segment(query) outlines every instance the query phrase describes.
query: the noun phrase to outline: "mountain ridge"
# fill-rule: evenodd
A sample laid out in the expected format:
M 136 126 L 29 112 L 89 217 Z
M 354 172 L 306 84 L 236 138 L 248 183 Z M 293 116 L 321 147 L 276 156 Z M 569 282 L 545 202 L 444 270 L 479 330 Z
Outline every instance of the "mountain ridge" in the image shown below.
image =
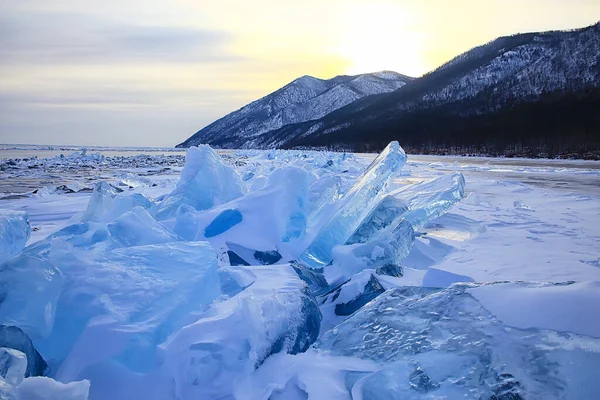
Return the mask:
M 262 141 L 243 146 L 233 142 L 233 147 L 281 148 L 320 147 L 358 151 L 379 151 L 389 140 L 400 140 L 408 151 L 427 153 L 473 153 L 493 155 L 556 155 L 573 154 L 583 158 L 588 151 L 600 153 L 600 113 L 594 110 L 600 109 L 600 22 L 588 27 L 566 31 L 531 32 L 501 37 L 459 55 L 419 78 L 410 80 L 396 90 L 363 96 L 322 116 L 285 124 L 263 133 Z
M 453 154 L 475 153 L 485 155 L 547 156 L 568 155 L 581 158 L 597 158 L 600 153 L 600 113 L 594 110 L 600 109 L 600 23 L 579 30 L 530 33 L 502 37 L 460 55 L 420 78 L 414 80 L 398 91 L 362 99 L 309 124 L 291 125 L 272 134 L 287 137 L 285 148 L 300 147 L 323 147 L 361 151 L 378 151 L 388 139 L 400 140 L 407 150 L 418 153 Z M 302 135 L 305 131 L 312 131 L 310 136 Z M 518 52 L 523 52 L 526 57 L 520 57 Z
M 281 88 L 219 119 L 200 130 L 176 147 L 187 147 L 203 143 L 208 143 L 215 147 L 239 146 L 239 142 L 244 142 L 247 148 L 273 138 L 263 137 L 264 134 L 292 123 L 303 122 L 319 118 L 362 97 L 377 93 L 393 91 L 404 85 L 413 78 L 391 71 L 381 71 L 373 73 L 354 75 L 339 75 L 330 79 L 322 79 L 306 75 L 297 78 Z

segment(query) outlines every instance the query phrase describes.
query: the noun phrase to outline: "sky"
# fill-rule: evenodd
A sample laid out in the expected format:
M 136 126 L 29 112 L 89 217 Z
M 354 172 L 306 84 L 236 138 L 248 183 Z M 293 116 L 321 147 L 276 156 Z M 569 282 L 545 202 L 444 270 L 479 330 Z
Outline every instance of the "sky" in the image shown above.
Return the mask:
M 600 0 L 307 0 L 298 1 L 272 0 L 0 0 L 0 143 L 130 146 L 173 146 L 215 120 L 275 90 L 302 75 L 330 78 L 337 75 L 391 70 L 417 77 L 471 48 L 500 36 L 523 32 L 579 28 L 600 21 Z

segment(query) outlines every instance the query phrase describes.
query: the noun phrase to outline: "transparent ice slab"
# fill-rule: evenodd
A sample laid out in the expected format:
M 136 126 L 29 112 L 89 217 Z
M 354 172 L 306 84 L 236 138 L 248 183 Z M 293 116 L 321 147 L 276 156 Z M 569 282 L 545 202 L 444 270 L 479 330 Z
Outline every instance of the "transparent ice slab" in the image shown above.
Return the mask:
M 334 246 L 344 244 L 354 233 L 359 227 L 365 218 L 369 215 L 379 202 L 384 194 L 390 177 L 402 167 L 406 160 L 406 155 L 397 141 L 390 143 L 357 180 L 353 187 L 339 200 L 339 205 L 337 210 L 320 230 L 312 242 L 299 258 L 301 262 L 312 268 L 321 268 L 330 263 L 333 258 L 331 252 Z
M 178 242 L 130 247 L 93 253 L 75 248 L 66 242 L 58 240 L 53 242 L 49 257 L 61 271 L 65 281 L 64 287 L 57 302 L 54 326 L 49 336 L 35 343 L 44 358 L 53 366 L 60 369 L 61 379 L 71 380 L 78 379 L 77 373 L 90 365 L 111 360 L 134 372 L 144 372 L 152 370 L 158 364 L 157 348 L 169 335 L 191 322 L 191 314 L 204 311 L 220 294 L 220 283 L 217 271 L 217 258 L 211 247 L 206 242 Z M 94 346 L 101 336 L 102 347 Z
M 415 229 L 422 227 L 425 223 L 442 215 L 448 211 L 452 206 L 464 199 L 465 181 L 464 176 L 460 173 L 453 173 L 425 182 L 406 186 L 391 192 L 389 196 L 392 196 L 403 201 L 408 206 L 408 211 L 403 214 L 403 217 L 412 224 Z
M 0 264 L 5 261 L 19 254 L 25 246 L 30 236 L 31 230 L 28 218 L 26 212 L 20 211 L 0 210 Z
M 42 257 L 24 254 L 0 265 L 0 321 L 0 325 L 20 327 L 30 337 L 34 340 L 48 336 L 53 328 L 57 302 L 63 288 L 64 278 L 60 271 L 51 263 Z
M 321 315 L 315 300 L 309 293 L 305 284 L 297 276 L 289 265 L 245 267 L 256 277 L 254 283 L 226 301 L 215 304 L 199 320 L 176 333 L 165 345 L 166 364 L 174 377 L 176 397 L 185 398 L 218 398 L 230 396 L 237 382 L 264 362 L 271 354 L 282 352 L 293 354 L 305 351 L 318 337 Z
M 323 336 L 316 344 L 317 348 L 328 351 L 332 355 L 350 355 L 374 361 L 384 366 L 381 370 L 363 378 L 352 388 L 353 398 L 374 399 L 392 398 L 397 399 L 461 398 L 476 399 L 587 398 L 600 388 L 600 383 L 591 378 L 592 370 L 600 361 L 600 340 L 573 334 L 534 329 L 524 330 L 508 327 L 487 311 L 468 290 L 478 285 L 470 284 L 459 284 L 443 290 L 413 287 L 390 289 Z M 538 290 L 532 284 L 531 291 Z

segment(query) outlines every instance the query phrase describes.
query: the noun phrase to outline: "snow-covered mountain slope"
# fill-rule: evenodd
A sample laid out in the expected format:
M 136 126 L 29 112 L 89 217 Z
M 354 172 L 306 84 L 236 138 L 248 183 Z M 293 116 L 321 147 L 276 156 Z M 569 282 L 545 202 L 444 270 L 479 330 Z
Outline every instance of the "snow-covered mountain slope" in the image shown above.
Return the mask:
M 422 77 L 414 80 L 395 92 L 363 98 L 316 121 L 286 126 L 272 134 L 289 140 L 284 147 L 311 146 L 350 147 L 358 151 L 378 148 L 392 139 L 399 139 L 407 149 L 421 151 L 429 149 L 472 148 L 489 153 L 508 147 L 537 148 L 541 151 L 562 153 L 588 147 L 590 143 L 600 149 L 598 110 L 600 106 L 600 23 L 580 30 L 521 34 L 497 39 L 489 43 L 470 50 Z
M 177 147 L 189 147 L 204 143 L 223 148 L 251 148 L 281 145 L 285 143 L 269 133 L 290 124 L 318 119 L 340 108 L 366 96 L 394 91 L 413 79 L 389 70 L 382 72 L 352 76 L 338 76 L 328 80 L 324 80 L 309 76 L 300 77 L 282 88 L 229 114 L 204 128 L 182 143 Z
M 482 63 L 455 80 L 447 83 L 425 95 L 422 99 L 424 105 L 432 105 L 475 97 L 479 94 L 491 89 L 491 95 L 497 103 L 508 102 L 511 98 L 524 99 L 536 99 L 543 94 L 559 90 L 573 91 L 600 84 L 600 23 L 593 27 L 571 32 L 552 32 L 527 34 L 500 38 L 486 45 L 478 47 L 440 67 L 437 72 L 444 72 L 456 67 L 460 68 L 471 63 Z

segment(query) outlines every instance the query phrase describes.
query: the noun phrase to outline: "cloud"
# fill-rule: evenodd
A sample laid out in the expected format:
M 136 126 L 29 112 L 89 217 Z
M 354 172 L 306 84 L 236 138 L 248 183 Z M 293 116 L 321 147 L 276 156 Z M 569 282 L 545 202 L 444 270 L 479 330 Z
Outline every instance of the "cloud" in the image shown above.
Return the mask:
M 22 12 L 10 11 L 0 14 L 0 63 L 8 64 L 110 64 L 159 61 L 163 63 L 191 63 L 237 62 L 242 59 L 228 50 L 233 39 L 231 33 L 215 30 L 175 26 L 161 26 L 127 25 L 85 14 Z
M 79 93 L 55 93 L 48 91 L 33 93 L 0 93 L 0 143 L 77 144 L 87 145 L 100 144 L 118 145 L 171 146 L 181 142 L 201 128 L 231 111 L 232 97 L 247 96 L 243 91 L 187 90 L 167 90 L 153 91 L 149 89 L 124 87 L 120 91 L 98 88 Z
M 200 108 L 219 108 L 228 103 L 234 98 L 241 96 L 246 97 L 253 96 L 242 89 L 231 90 L 219 89 L 203 89 L 193 88 L 188 90 L 180 89 L 170 89 L 162 88 L 157 90 L 135 87 L 125 87 L 118 90 L 110 88 L 94 87 L 84 91 L 66 91 L 58 93 L 50 90 L 0 92 L 0 110 L 6 109 L 10 106 L 25 108 L 31 106 L 39 108 L 87 108 L 110 109 L 116 111 L 122 109 L 129 110 L 135 108 L 157 107 L 157 108 L 178 106 Z

